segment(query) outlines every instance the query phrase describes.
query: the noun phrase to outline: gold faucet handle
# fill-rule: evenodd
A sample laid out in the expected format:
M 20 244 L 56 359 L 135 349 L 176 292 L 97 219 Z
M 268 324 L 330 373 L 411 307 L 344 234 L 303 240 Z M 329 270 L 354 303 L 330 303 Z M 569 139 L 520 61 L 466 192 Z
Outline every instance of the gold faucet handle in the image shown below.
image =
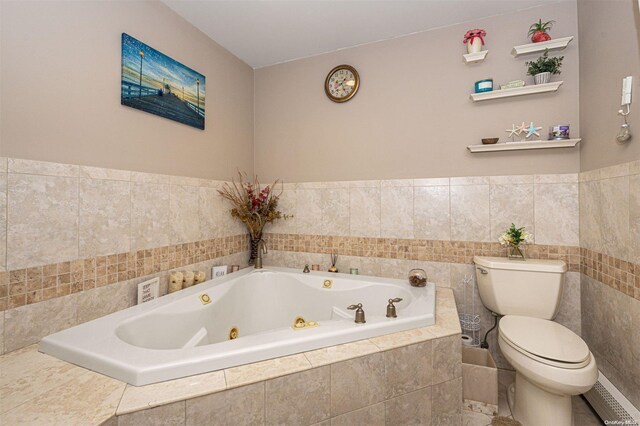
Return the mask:
M 392 304 L 400 302 L 404 299 L 400 298 L 392 298 L 394 299 L 389 299 L 389 301 L 388 301 L 390 305 L 394 305 Z
M 352 310 L 361 309 L 363 305 L 360 303 L 356 304 L 358 305 L 351 305 L 347 307 L 347 309 Z

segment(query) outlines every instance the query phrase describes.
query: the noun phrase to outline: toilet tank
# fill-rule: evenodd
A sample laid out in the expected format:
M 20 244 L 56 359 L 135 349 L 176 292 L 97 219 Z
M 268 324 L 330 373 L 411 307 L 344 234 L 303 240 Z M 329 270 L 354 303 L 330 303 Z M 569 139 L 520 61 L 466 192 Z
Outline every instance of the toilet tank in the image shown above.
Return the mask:
M 567 267 L 565 262 L 558 260 L 542 260 L 538 259 L 512 260 L 507 258 L 474 256 L 479 295 L 485 307 L 491 311 L 501 315 L 519 315 L 551 320 L 557 316 L 562 296 L 565 275 Z

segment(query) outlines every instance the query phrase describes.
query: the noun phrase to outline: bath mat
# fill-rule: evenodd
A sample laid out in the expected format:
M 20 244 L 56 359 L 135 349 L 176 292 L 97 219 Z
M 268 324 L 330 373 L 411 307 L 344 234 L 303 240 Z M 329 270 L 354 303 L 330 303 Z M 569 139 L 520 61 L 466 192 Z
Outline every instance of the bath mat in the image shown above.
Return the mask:
M 491 426 L 522 426 L 522 424 L 518 421 L 512 418 L 503 416 L 496 416 L 492 418 Z

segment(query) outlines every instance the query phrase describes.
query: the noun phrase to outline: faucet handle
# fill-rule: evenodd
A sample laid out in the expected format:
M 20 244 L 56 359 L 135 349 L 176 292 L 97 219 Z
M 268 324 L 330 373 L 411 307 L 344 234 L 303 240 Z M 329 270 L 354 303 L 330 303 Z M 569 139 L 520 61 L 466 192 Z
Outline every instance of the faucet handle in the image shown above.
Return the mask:
M 362 303 L 358 303 L 356 306 L 356 304 L 348 306 L 347 309 L 352 310 L 356 310 L 355 315 L 355 323 L 359 324 L 366 323 L 364 310 L 362 308 Z
M 347 309 L 351 310 L 362 309 L 363 305 L 360 303 L 359 303 L 356 305 L 354 304 L 347 307 Z
M 393 305 L 393 303 L 397 303 L 402 301 L 404 299 L 400 298 L 392 298 L 394 299 L 389 299 L 389 304 Z

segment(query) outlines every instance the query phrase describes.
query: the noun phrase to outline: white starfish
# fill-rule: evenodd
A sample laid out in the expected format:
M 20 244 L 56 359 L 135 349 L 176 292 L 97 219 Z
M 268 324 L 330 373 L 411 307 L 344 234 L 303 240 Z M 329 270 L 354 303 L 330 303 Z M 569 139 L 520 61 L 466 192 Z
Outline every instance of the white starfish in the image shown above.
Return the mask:
M 526 132 L 527 130 L 525 123 L 526 122 L 522 122 L 522 124 L 516 128 L 517 132 L 518 136 L 519 135 Z
M 509 137 L 514 138 L 514 136 L 517 136 L 519 132 L 515 125 L 516 124 L 512 124 L 512 128 L 511 129 L 507 129 L 504 131 L 509 133 Z
M 542 127 L 535 127 L 534 123 L 532 121 L 529 126 L 526 130 L 527 133 L 526 138 L 528 138 L 534 135 L 539 136 L 538 130 L 541 130 Z

